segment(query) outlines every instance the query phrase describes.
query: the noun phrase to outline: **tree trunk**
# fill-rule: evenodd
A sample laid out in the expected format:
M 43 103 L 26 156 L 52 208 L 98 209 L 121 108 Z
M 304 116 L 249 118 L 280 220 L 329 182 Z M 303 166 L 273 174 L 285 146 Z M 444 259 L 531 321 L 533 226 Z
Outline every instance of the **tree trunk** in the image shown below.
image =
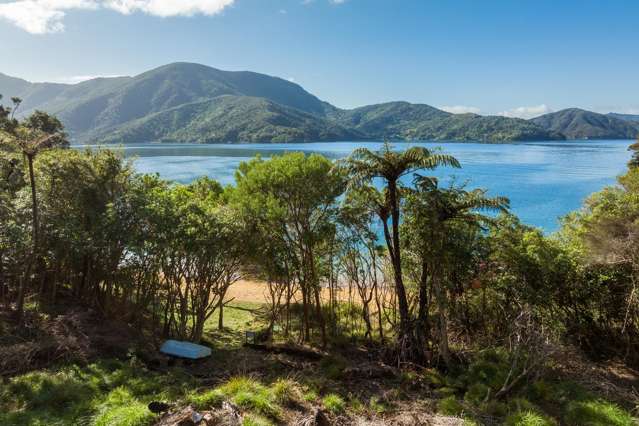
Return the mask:
M 406 338 L 411 334 L 410 325 L 409 310 L 406 291 L 403 282 L 401 259 L 401 254 L 399 228 L 400 213 L 399 210 L 399 201 L 397 197 L 397 182 L 390 180 L 388 184 L 391 209 L 391 220 L 392 232 L 390 237 L 392 238 L 392 250 L 391 255 L 397 296 L 398 300 L 400 319 L 400 338 Z
M 218 329 L 221 331 L 225 330 L 224 329 L 223 317 L 224 301 L 225 293 L 227 292 L 225 292 L 220 296 L 220 300 L 218 304 L 219 313 L 218 324 Z
M 32 203 L 32 256 L 23 278 L 20 282 L 16 310 L 16 316 L 18 323 L 21 323 L 24 309 L 24 301 L 27 283 L 30 279 L 31 271 L 37 262 L 38 250 L 38 231 L 39 227 L 38 218 L 38 210 L 35 177 L 33 164 L 34 156 L 33 154 L 26 154 L 29 172 Z

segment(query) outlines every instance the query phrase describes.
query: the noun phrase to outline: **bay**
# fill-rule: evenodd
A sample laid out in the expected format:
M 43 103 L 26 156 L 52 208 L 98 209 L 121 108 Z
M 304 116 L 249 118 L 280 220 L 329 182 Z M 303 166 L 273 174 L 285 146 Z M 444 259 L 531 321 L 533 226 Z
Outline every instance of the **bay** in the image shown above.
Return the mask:
M 631 156 L 627 148 L 633 141 L 619 140 L 582 141 L 525 142 L 504 144 L 425 142 L 400 142 L 393 144 L 395 149 L 404 149 L 410 146 L 424 146 L 430 149 L 438 147 L 457 158 L 461 163 L 462 169 L 441 168 L 432 173 L 446 184 L 452 179 L 459 183 L 466 183 L 469 188 L 479 187 L 488 189 L 490 195 L 501 195 L 510 198 L 512 211 L 525 223 L 542 228 L 546 233 L 558 230 L 560 217 L 580 207 L 588 195 L 608 185 L 615 184 L 616 177 L 624 172 L 627 162 Z M 345 158 L 356 148 L 361 147 L 377 150 L 382 146 L 382 142 L 332 142 L 326 143 L 280 144 L 217 144 L 213 145 L 144 143 L 115 147 L 122 150 L 125 156 L 133 159 L 136 170 L 142 173 L 159 173 L 161 177 L 181 183 L 187 183 L 204 174 L 225 184 L 234 184 L 234 171 L 240 162 L 248 160 L 258 154 L 265 158 L 287 152 L 300 151 L 308 153 L 320 153 L 332 159 Z

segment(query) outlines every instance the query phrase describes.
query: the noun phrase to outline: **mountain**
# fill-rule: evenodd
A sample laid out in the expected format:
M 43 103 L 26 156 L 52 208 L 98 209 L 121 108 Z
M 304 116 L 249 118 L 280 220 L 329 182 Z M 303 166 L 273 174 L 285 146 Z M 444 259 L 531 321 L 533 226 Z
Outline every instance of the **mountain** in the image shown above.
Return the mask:
M 639 133 L 639 124 L 617 118 L 613 116 L 595 113 L 590 111 L 575 108 L 571 108 L 547 114 L 529 120 L 547 130 L 560 133 L 571 139 L 634 139 Z
M 525 120 L 502 117 L 487 117 L 471 114 L 455 115 L 427 105 L 393 102 L 348 110 L 342 110 L 322 101 L 296 84 L 286 80 L 252 72 L 231 72 L 191 63 L 172 63 L 132 77 L 100 78 L 76 84 L 34 83 L 0 74 L 0 93 L 8 97 L 16 95 L 24 99 L 19 112 L 24 116 L 38 109 L 55 114 L 62 120 L 75 142 L 94 143 L 111 142 L 126 143 L 146 141 L 206 142 L 269 142 L 404 139 L 505 141 L 564 139 L 563 135 Z
M 317 116 L 297 109 L 279 104 L 264 98 L 228 95 L 223 95 L 212 99 L 185 104 L 134 120 L 113 130 L 107 130 L 97 136 L 102 142 L 145 141 L 216 143 L 231 141 L 244 142 L 254 142 L 329 141 L 366 139 L 364 134 L 346 128 Z
M 639 115 L 633 114 L 628 114 L 612 113 L 608 113 L 607 116 L 615 118 L 626 121 L 635 122 L 639 123 Z
M 452 114 L 424 104 L 412 104 L 405 102 L 392 102 L 383 104 L 367 106 L 351 110 L 345 110 L 334 112 L 332 116 L 338 123 L 348 128 L 353 128 L 371 137 L 410 140 L 447 140 L 468 141 L 473 140 L 495 142 L 526 140 L 538 140 L 563 139 L 562 135 L 544 130 L 538 126 L 525 120 L 495 116 L 482 116 L 475 114 Z

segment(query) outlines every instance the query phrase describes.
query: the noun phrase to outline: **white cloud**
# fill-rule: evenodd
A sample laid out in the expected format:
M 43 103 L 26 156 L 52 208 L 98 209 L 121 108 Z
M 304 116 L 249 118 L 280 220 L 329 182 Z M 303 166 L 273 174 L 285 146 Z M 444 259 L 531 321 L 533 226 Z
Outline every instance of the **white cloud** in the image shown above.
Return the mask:
M 480 109 L 476 107 L 470 106 L 456 105 L 458 106 L 440 106 L 439 109 L 448 112 L 455 114 L 460 114 L 469 113 L 478 114 L 480 113 Z
M 204 15 L 215 15 L 234 3 L 236 0 L 19 0 L 0 4 L 0 19 L 6 20 L 32 34 L 39 34 L 52 33 L 64 31 L 63 19 L 67 11 L 72 10 L 108 9 L 123 14 L 128 14 L 139 12 L 161 17 Z
M 551 108 L 545 104 L 534 106 L 523 106 L 504 111 L 497 113 L 497 115 L 506 117 L 517 118 L 530 119 L 547 113 L 554 112 Z

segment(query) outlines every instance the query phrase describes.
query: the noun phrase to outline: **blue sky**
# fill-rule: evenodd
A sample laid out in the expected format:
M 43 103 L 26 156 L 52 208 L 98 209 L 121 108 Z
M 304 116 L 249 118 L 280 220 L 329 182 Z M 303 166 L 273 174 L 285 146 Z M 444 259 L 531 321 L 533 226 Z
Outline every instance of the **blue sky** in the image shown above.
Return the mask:
M 342 108 L 393 100 L 407 100 L 455 110 L 523 116 L 575 106 L 602 112 L 613 111 L 639 113 L 639 0 L 167 0 L 0 0 L 0 72 L 34 81 L 72 81 L 96 75 L 133 75 L 172 61 L 198 62 L 226 70 L 253 70 L 293 80 L 321 98 Z

